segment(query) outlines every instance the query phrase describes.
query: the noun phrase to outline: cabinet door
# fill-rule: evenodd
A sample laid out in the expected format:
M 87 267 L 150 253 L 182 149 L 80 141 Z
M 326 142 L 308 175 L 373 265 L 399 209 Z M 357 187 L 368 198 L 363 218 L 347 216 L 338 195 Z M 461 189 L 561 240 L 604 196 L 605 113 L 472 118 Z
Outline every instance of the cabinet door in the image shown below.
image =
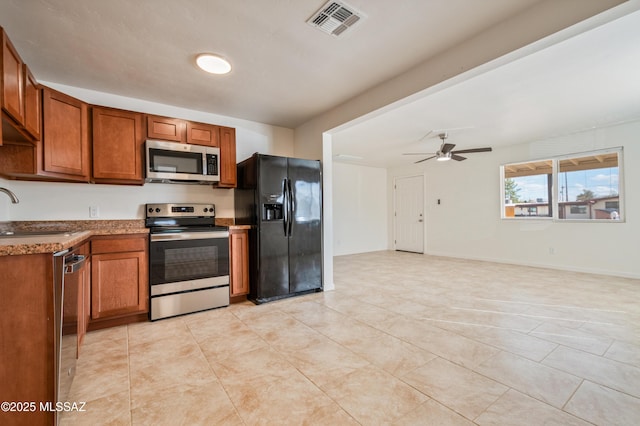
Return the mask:
M 248 261 L 249 257 L 248 230 L 236 230 L 232 229 L 230 232 L 230 259 L 231 263 L 230 284 L 230 296 L 244 295 L 249 293 L 249 272 Z
M 202 145 L 206 146 L 217 147 L 219 146 L 219 130 L 218 126 L 209 124 L 190 122 L 186 122 L 186 142 L 190 144 Z
M 92 319 L 100 319 L 108 317 L 144 312 L 148 310 L 147 265 L 147 257 L 145 252 L 122 252 L 118 253 L 92 255 L 91 267 L 92 271 L 91 283 L 92 293 L 91 297 L 92 303 Z
M 122 183 L 143 184 L 143 154 L 144 140 L 142 122 L 142 114 L 134 112 L 98 107 L 93 107 L 92 112 L 93 122 L 93 177 L 96 182 L 115 182 Z
M 227 127 L 220 127 L 220 156 L 221 160 L 220 181 L 218 184 L 219 187 L 231 187 L 235 188 L 237 184 L 236 159 L 236 150 L 235 129 Z
M 186 141 L 186 122 L 183 120 L 172 118 L 147 115 L 147 138 L 152 139 L 157 139 L 185 143 Z
M 20 125 L 24 125 L 24 99 L 23 92 L 24 88 L 23 81 L 23 64 L 21 58 L 4 31 L 0 30 L 2 41 L 2 104 L 2 109 Z
M 42 92 L 43 100 L 43 144 L 44 150 L 43 168 L 45 172 L 63 178 L 85 182 L 89 182 L 89 143 L 88 120 L 88 105 L 79 100 L 45 87 Z
M 52 257 L 50 253 L 10 256 L 0 256 L 0 304 L 2 335 L 1 339 L 0 384 L 0 401 L 55 401 L 57 378 L 57 362 L 56 341 L 54 319 L 60 312 L 60 307 L 55 304 L 62 301 L 54 296 L 61 291 L 61 286 L 54 286 L 54 274 Z M 55 412 L 37 410 L 33 412 L 1 412 L 0 423 L 4 425 L 54 425 Z
M 25 63 L 23 67 L 24 89 L 24 129 L 36 140 L 40 140 L 41 124 L 41 93 L 38 87 L 38 84 Z

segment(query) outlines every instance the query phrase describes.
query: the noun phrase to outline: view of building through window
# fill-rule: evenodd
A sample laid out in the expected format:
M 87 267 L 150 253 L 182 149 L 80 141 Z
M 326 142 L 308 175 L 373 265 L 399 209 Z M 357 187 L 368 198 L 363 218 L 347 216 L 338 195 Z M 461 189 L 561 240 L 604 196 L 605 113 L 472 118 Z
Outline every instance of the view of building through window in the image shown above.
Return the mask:
M 504 195 L 505 205 L 504 217 L 552 217 L 552 211 L 551 205 L 552 195 L 552 160 L 541 161 L 515 164 L 511 164 L 504 166 L 504 175 L 505 179 L 504 184 L 505 191 Z
M 563 219 L 619 219 L 620 215 L 619 208 L 619 177 L 618 156 L 616 152 L 568 159 L 559 161 L 558 188 L 558 218 Z
M 504 218 L 553 217 L 560 219 L 589 220 L 620 220 L 622 213 L 620 207 L 621 190 L 620 185 L 620 170 L 619 166 L 621 151 L 617 149 L 571 157 L 565 157 L 555 160 L 545 160 L 505 165 L 502 169 L 504 179 L 503 184 Z M 557 191 L 554 195 L 554 173 L 557 174 Z

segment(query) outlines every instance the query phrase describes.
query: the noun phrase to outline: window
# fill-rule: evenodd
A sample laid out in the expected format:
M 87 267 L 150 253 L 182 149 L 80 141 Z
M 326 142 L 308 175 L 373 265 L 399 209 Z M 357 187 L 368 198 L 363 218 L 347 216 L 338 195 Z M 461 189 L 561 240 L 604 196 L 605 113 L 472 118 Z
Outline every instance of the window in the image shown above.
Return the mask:
M 610 208 L 618 210 L 620 210 L 619 205 L 619 201 L 606 201 L 605 204 L 605 208 Z
M 559 219 L 577 219 L 586 220 L 619 218 L 619 177 L 618 152 L 608 152 L 591 155 L 559 159 L 558 178 L 558 189 Z M 571 208 L 581 206 L 581 213 L 575 215 Z
M 552 160 L 503 165 L 504 206 L 503 217 L 523 217 L 527 218 L 534 217 L 552 217 L 552 210 L 550 201 L 552 200 Z
M 570 207 L 570 213 L 573 214 L 583 215 L 587 213 L 587 209 L 586 206 L 580 205 L 573 205 L 571 206 Z
M 503 218 L 551 218 L 559 220 L 583 220 L 587 221 L 600 220 L 604 221 L 621 220 L 623 216 L 622 207 L 621 164 L 622 148 L 611 149 L 560 157 L 552 159 L 520 163 L 508 164 L 501 167 L 502 181 Z

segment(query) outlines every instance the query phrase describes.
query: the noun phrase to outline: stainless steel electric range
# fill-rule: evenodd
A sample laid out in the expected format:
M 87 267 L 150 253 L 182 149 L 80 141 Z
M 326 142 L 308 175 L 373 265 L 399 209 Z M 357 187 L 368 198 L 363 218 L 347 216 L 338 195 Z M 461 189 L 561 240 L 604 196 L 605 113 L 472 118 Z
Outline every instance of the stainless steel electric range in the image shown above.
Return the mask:
M 146 204 L 146 225 L 150 230 L 149 256 L 150 316 L 151 321 L 230 305 L 229 303 L 229 233 L 226 227 L 215 226 L 215 206 L 211 204 Z

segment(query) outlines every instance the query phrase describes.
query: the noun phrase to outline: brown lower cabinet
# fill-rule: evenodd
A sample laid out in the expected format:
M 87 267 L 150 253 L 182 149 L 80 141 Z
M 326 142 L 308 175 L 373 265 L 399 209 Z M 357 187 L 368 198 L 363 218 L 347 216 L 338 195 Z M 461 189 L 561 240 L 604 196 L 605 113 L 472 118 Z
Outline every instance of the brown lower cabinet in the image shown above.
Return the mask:
M 33 402 L 37 404 L 34 412 L 24 411 L 0 412 L 0 425 L 50 425 L 55 423 L 55 413 L 40 410 L 40 403 L 56 401 L 57 375 L 57 363 L 55 329 L 55 295 L 61 291 L 54 288 L 52 253 L 9 256 L 0 256 L 0 384 L 0 402 Z
M 231 298 L 245 295 L 249 293 L 249 244 L 248 229 L 234 229 L 232 226 L 229 231 L 231 268 L 230 275 L 230 294 Z
M 129 234 L 112 236 L 96 236 L 92 238 L 91 245 L 91 319 L 88 329 L 95 329 L 142 320 L 146 320 L 148 311 L 148 234 Z

